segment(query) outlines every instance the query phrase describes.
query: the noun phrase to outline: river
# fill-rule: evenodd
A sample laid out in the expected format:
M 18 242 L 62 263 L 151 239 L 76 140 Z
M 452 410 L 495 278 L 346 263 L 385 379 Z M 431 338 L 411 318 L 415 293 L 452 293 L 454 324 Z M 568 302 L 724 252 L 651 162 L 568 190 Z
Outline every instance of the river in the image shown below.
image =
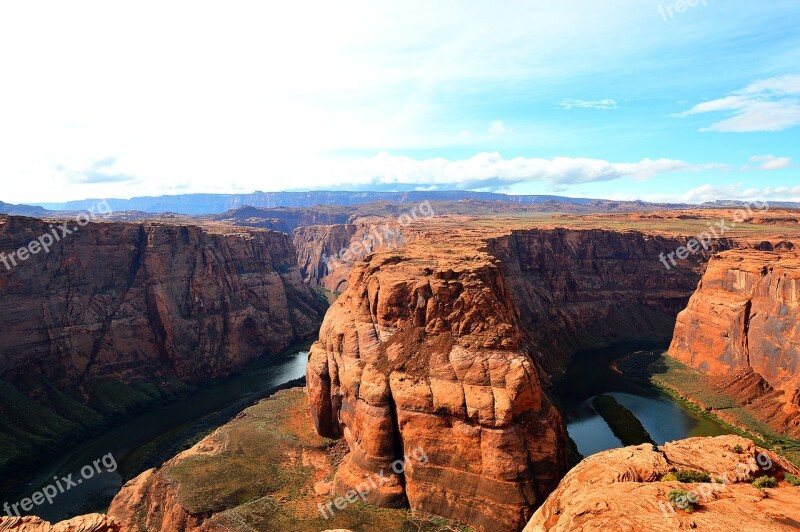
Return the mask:
M 257 361 L 243 368 L 241 373 L 201 388 L 189 397 L 159 408 L 139 414 L 72 449 L 68 449 L 56 459 L 44 465 L 30 483 L 10 493 L 3 493 L 0 502 L 15 503 L 48 485 L 56 484 L 55 475 L 60 479 L 71 474 L 76 485 L 53 498 L 52 504 L 46 503 L 35 507 L 30 513 L 52 522 L 91 512 L 104 511 L 123 484 L 123 477 L 127 479 L 148 467 L 157 466 L 197 439 L 198 434 L 206 433 L 225 423 L 243 409 L 257 400 L 272 394 L 280 387 L 305 376 L 308 350 L 301 350 L 269 359 Z M 104 457 L 106 461 L 97 463 L 101 472 L 92 474 L 87 480 L 82 476 L 81 469 Z M 64 488 L 68 483 L 59 481 Z
M 636 439 L 636 427 L 630 427 L 631 434 L 622 433 L 617 427 L 617 435 L 603 416 L 598 413 L 596 397 L 607 396 L 616 401 L 617 419 L 624 418 L 625 408 L 638 420 L 652 441 L 660 445 L 670 441 L 698 436 L 716 436 L 730 433 L 712 420 L 693 411 L 648 382 L 622 373 L 616 366 L 627 357 L 647 356 L 650 352 L 664 352 L 664 345 L 623 344 L 606 349 L 587 351 L 575 356 L 561 385 L 556 392 L 562 407 L 569 435 L 575 442 L 581 455 L 587 456 L 605 450 L 643 442 L 647 439 Z M 615 415 L 606 411 L 606 417 Z

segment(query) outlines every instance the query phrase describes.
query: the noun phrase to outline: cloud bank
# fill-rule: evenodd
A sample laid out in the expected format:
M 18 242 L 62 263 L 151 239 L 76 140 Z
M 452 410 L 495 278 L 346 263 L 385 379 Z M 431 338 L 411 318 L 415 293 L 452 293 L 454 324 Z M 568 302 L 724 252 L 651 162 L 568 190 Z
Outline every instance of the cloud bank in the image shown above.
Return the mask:
M 800 124 L 800 75 L 788 75 L 757 81 L 728 96 L 698 104 L 677 116 L 688 116 L 700 114 L 724 112 L 733 116 L 715 123 L 700 131 L 733 132 L 770 132 L 781 131 Z

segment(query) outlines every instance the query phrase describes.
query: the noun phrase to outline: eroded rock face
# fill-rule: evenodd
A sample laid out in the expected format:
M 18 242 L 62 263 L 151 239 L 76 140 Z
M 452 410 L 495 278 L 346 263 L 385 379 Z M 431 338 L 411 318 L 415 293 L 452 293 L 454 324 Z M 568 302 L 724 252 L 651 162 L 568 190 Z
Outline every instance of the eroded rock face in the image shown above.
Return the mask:
M 737 250 L 723 253 L 713 258 L 687 307 L 678 317 L 673 340 L 669 351 L 670 355 L 690 366 L 712 375 L 725 377 L 725 388 L 748 402 L 776 390 L 783 405 L 784 419 L 774 420 L 790 432 L 799 433 L 797 415 L 800 411 L 800 277 L 800 258 L 792 252 L 775 252 L 748 250 Z M 763 379 L 768 386 L 762 384 L 751 373 Z
M 124 530 L 118 522 L 111 518 L 101 514 L 88 514 L 54 524 L 32 516 L 21 517 L 0 517 L 0 532 L 12 531 L 27 532 L 120 532 Z
M 564 371 L 572 353 L 626 341 L 668 341 L 673 331 L 676 315 L 685 307 L 699 280 L 705 257 L 699 253 L 666 268 L 659 257 L 686 244 L 687 238 L 655 235 L 634 231 L 550 229 L 513 230 L 510 235 L 488 240 L 489 252 L 501 261 L 505 280 L 520 311 L 522 326 L 541 355 L 540 362 L 549 374 L 557 378 Z M 720 239 L 710 245 L 717 249 L 729 249 L 735 243 Z
M 41 375 L 63 385 L 75 386 L 89 379 L 111 377 L 123 381 L 173 376 L 191 382 L 226 375 L 249 360 L 264 353 L 276 353 L 316 332 L 324 307 L 302 282 L 295 260 L 295 251 L 287 235 L 270 231 L 153 223 L 92 223 L 55 244 L 49 254 L 37 253 L 9 270 L 0 264 L 0 330 L 0 377 L 11 378 L 22 371 L 27 377 Z M 0 251 L 7 255 L 50 231 L 47 221 L 5 216 L 0 221 Z
M 418 448 L 425 452 L 427 464 L 412 460 L 404 473 L 369 493 L 367 502 L 391 506 L 410 504 L 411 508 L 458 520 L 482 529 L 519 529 L 566 470 L 563 420 L 543 391 L 536 368 L 522 340 L 518 315 L 499 268 L 483 253 L 453 262 L 403 253 L 374 255 L 354 267 L 348 290 L 336 301 L 324 320 L 319 340 L 312 348 L 306 375 L 314 424 L 320 435 L 347 438 L 351 451 L 335 476 L 334 490 L 340 494 L 382 471 L 390 472 L 392 463 Z
M 368 255 L 376 251 L 392 249 L 396 248 L 413 237 L 413 230 L 404 230 L 395 222 L 388 218 L 368 218 L 357 220 L 353 223 L 333 225 L 317 225 L 297 228 L 293 234 L 293 242 L 297 250 L 298 263 L 303 280 L 313 286 L 320 286 L 335 292 L 343 292 L 347 287 L 347 281 L 354 265 Z
M 787 473 L 798 474 L 797 468 L 781 457 L 756 446 L 752 441 L 735 436 L 721 436 L 714 438 L 694 438 L 668 443 L 661 447 L 646 445 L 609 450 L 588 457 L 570 471 L 525 527 L 525 532 L 569 532 L 595 530 L 629 531 L 720 530 L 746 530 L 756 532 L 797 530 L 800 525 L 800 501 L 797 496 L 798 488 L 782 481 Z M 705 484 L 659 481 L 665 474 L 678 469 L 707 472 L 718 482 Z M 669 490 L 696 490 L 700 504 L 696 511 L 689 513 L 668 504 L 667 497 Z M 759 490 L 749 483 L 747 476 L 772 476 L 779 481 L 778 488 Z M 735 451 L 737 445 L 741 447 L 740 453 Z

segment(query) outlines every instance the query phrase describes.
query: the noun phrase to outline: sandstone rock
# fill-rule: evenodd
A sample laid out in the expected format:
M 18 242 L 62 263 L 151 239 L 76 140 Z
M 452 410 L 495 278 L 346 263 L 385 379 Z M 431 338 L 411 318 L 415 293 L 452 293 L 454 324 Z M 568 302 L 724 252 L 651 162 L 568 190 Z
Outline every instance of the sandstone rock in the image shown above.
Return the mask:
M 683 363 L 719 378 L 720 387 L 739 398 L 745 404 L 769 396 L 761 409 L 762 419 L 768 420 L 778 430 L 800 436 L 798 397 L 800 393 L 800 257 L 791 252 L 775 252 L 734 250 L 721 254 L 713 258 L 686 309 L 679 314 L 669 354 Z M 769 403 L 780 402 L 782 414 L 775 411 Z
M 31 532 L 119 532 L 125 530 L 114 519 L 101 514 L 87 514 L 53 525 L 37 517 L 29 516 L 19 518 L 15 517 L 0 517 L 0 532 L 10 531 Z
M 284 233 L 211 226 L 171 225 L 152 223 L 92 223 L 57 243 L 49 253 L 35 255 L 8 271 L 0 265 L 0 329 L 0 377 L 11 378 L 23 372 L 27 377 L 40 376 L 73 388 L 92 378 L 112 378 L 123 381 L 172 376 L 193 382 L 226 375 L 257 355 L 279 352 L 290 344 L 315 333 L 324 308 L 307 286 L 303 285 L 295 261 L 295 250 Z M 50 231 L 47 221 L 5 216 L 0 219 L 0 251 L 8 254 Z
M 593 530 L 622 531 L 669 531 L 689 529 L 707 530 L 788 531 L 800 527 L 800 500 L 797 495 L 799 489 L 781 481 L 778 488 L 760 491 L 747 482 L 737 481 L 737 471 L 746 471 L 754 476 L 767 475 L 782 479 L 786 473 L 798 474 L 798 470 L 786 460 L 755 445 L 749 440 L 735 436 L 723 436 L 714 438 L 693 438 L 669 443 L 656 450 L 650 445 L 610 450 L 588 457 L 570 471 L 525 527 L 525 532 L 572 532 Z M 659 481 L 662 476 L 675 468 L 707 472 L 728 482 L 701 484 Z M 675 488 L 697 491 L 700 497 L 698 510 L 690 513 L 671 507 L 667 501 L 667 493 Z M 743 448 L 741 454 L 732 451 L 737 444 Z M 773 466 L 762 471 L 761 464 Z
M 334 483 L 337 495 L 383 473 L 391 479 L 367 495 L 367 502 L 388 506 L 410 505 L 412 509 L 451 518 L 482 529 L 521 529 L 533 506 L 541 502 L 565 469 L 563 421 L 541 388 L 536 369 L 523 344 L 516 310 L 506 289 L 501 270 L 484 256 L 451 264 L 408 253 L 408 245 L 401 252 L 377 254 L 355 265 L 348 290 L 338 299 L 324 320 L 319 341 L 313 345 L 306 376 L 315 426 L 322 436 L 345 436 L 352 450 L 337 472 Z M 425 460 L 406 459 L 402 474 L 392 475 L 392 465 L 417 449 L 425 454 Z
M 375 251 L 392 249 L 413 238 L 414 230 L 404 230 L 392 218 L 382 218 L 371 217 L 357 219 L 347 224 L 298 227 L 293 234 L 293 243 L 297 250 L 298 264 L 305 283 L 342 293 L 347 287 L 347 280 L 354 264 Z

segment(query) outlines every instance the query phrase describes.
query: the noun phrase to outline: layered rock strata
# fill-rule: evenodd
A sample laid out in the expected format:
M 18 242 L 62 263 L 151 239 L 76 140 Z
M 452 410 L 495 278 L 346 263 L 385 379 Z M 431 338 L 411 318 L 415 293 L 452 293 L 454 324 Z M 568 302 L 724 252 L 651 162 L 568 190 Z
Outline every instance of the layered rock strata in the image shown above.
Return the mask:
M 721 388 L 735 395 L 744 403 L 751 403 L 767 395 L 782 405 L 782 416 L 765 406 L 760 410 L 775 426 L 796 435 L 800 434 L 800 277 L 800 258 L 796 253 L 746 250 L 736 250 L 720 254 L 712 259 L 687 308 L 679 314 L 669 354 L 689 366 L 716 377 Z
M 685 245 L 685 238 L 600 230 L 531 229 L 496 235 L 484 230 L 476 235 L 431 231 L 395 252 L 376 253 L 354 266 L 348 289 L 327 313 L 318 341 L 312 348 L 307 373 L 314 422 L 319 433 L 331 437 L 345 436 L 352 452 L 337 473 L 335 487 L 343 492 L 389 465 L 410 449 L 424 448 L 431 462 L 423 467 L 414 467 L 372 495 L 372 502 L 387 505 L 410 504 L 411 508 L 449 517 L 476 527 L 518 529 L 555 484 L 565 465 L 564 427 L 543 390 L 564 370 L 571 354 L 578 350 L 626 340 L 666 340 L 673 328 L 675 316 L 687 302 L 701 273 L 702 255 L 668 269 L 659 261 L 659 253 Z
M 257 355 L 280 352 L 289 345 L 316 332 L 324 307 L 300 278 L 291 241 L 285 234 L 269 231 L 152 223 L 92 223 L 54 243 L 50 252 L 33 255 L 9 269 L 0 265 L 0 330 L 0 376 L 44 376 L 57 383 L 72 386 L 93 378 L 113 378 L 123 381 L 171 376 L 190 382 L 226 375 Z M 48 221 L 8 216 L 0 220 L 0 252 L 8 255 L 51 232 Z
M 414 450 L 422 449 L 429 460 L 423 465 L 412 460 L 408 468 L 368 494 L 368 502 L 389 507 L 410 504 L 412 509 L 448 517 L 484 529 L 520 529 L 530 514 L 530 508 L 541 503 L 566 469 L 563 420 L 542 390 L 537 370 L 522 341 L 518 315 L 499 268 L 484 256 L 475 261 L 465 258 L 456 264 L 434 260 L 416 260 L 405 254 L 382 253 L 354 266 L 349 288 L 335 303 L 323 322 L 319 341 L 313 345 L 306 374 L 314 423 L 320 435 L 347 438 L 351 451 L 336 474 L 334 486 L 338 494 L 360 485 L 364 478 L 391 472 L 392 464 Z
M 661 255 L 686 245 L 687 238 L 655 235 L 634 231 L 558 229 L 515 230 L 509 235 L 487 240 L 488 250 L 500 262 L 507 285 L 520 312 L 522 327 L 541 356 L 540 363 L 556 380 L 564 372 L 572 354 L 578 351 L 628 341 L 667 342 L 672 334 L 676 316 L 686 305 L 700 277 L 705 258 L 703 254 L 692 255 L 667 269 L 660 259 Z M 731 241 L 720 240 L 712 243 L 713 248 L 727 249 L 735 244 Z

